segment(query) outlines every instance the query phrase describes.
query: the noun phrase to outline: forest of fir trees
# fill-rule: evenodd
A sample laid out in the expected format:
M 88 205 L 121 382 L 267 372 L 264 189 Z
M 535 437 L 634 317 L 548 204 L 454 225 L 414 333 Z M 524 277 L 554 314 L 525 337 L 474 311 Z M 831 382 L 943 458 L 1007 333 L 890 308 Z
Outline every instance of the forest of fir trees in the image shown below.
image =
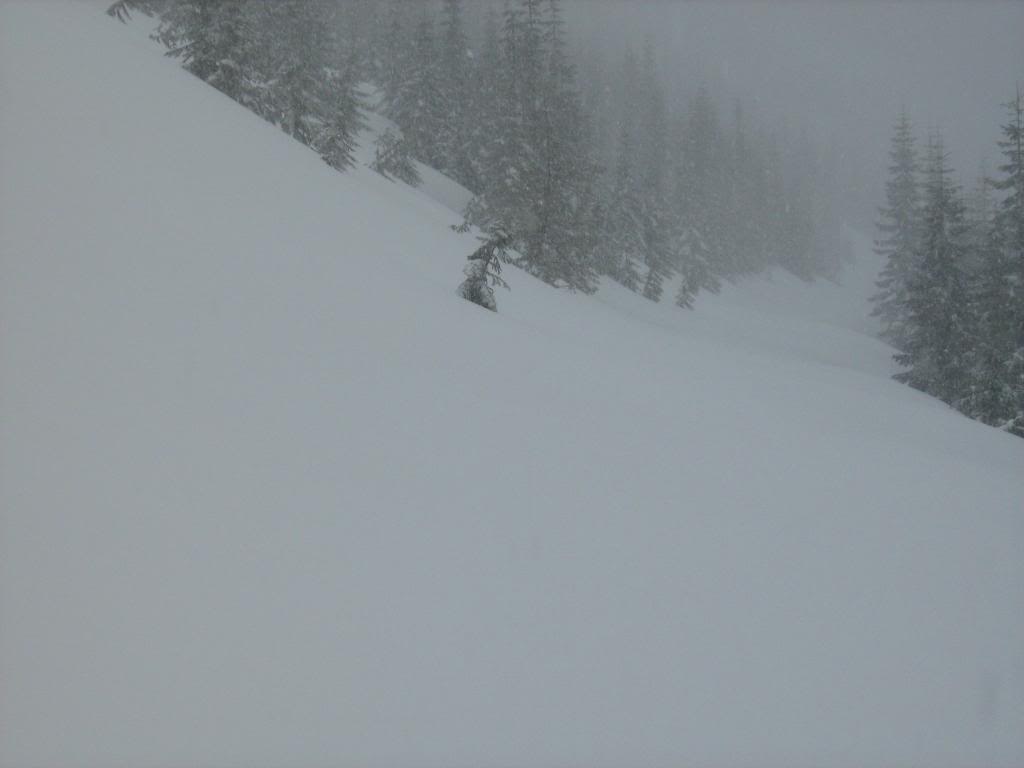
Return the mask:
M 675 72 L 669 81 L 658 71 L 656 50 L 649 39 L 638 51 L 626 50 L 610 65 L 599 51 L 570 51 L 560 0 L 435 0 L 117 0 L 108 12 L 118 18 L 137 10 L 158 17 L 156 36 L 191 72 L 318 152 L 334 169 L 351 168 L 365 109 L 380 111 L 398 128 L 378 136 L 373 167 L 387 176 L 417 184 L 416 160 L 447 174 L 473 193 L 465 221 L 480 230 L 484 246 L 469 263 L 462 293 L 490 298 L 502 261 L 510 261 L 552 285 L 590 293 L 603 275 L 654 301 L 667 297 L 688 308 L 701 290 L 716 290 L 721 282 L 778 265 L 805 279 L 837 276 L 844 255 L 836 199 L 836 157 L 822 157 L 807 138 L 758 128 L 738 101 L 725 123 L 710 89 Z
M 998 144 L 1000 161 L 993 175 L 983 171 L 970 193 L 965 193 L 952 172 L 940 132 L 932 131 L 921 150 L 906 112 L 900 115 L 892 135 L 886 203 L 882 209 L 876 251 L 887 259 L 873 301 L 875 315 L 883 322 L 883 337 L 898 350 L 895 359 L 903 368 L 896 378 L 947 403 L 971 417 L 1024 438 L 1024 91 L 1019 84 L 1013 99 L 1005 105 L 1006 117 Z
M 374 169 L 391 178 L 418 185 L 417 161 L 449 175 L 473 194 L 462 229 L 478 228 L 482 245 L 470 254 L 460 295 L 493 310 L 502 264 L 511 262 L 554 286 L 592 293 L 602 275 L 656 302 L 667 294 L 678 306 L 691 308 L 700 290 L 716 291 L 722 282 L 779 265 L 805 280 L 838 276 L 845 255 L 838 211 L 837 152 L 819 153 L 807 137 L 758 127 L 738 100 L 724 123 L 711 90 L 680 73 L 664 78 L 652 40 L 609 63 L 605 50 L 570 50 L 560 0 L 387 0 L 117 0 L 108 13 L 120 19 L 137 10 L 158 18 L 155 36 L 189 71 L 316 151 L 339 172 L 351 168 L 366 109 L 380 111 L 397 127 L 376 137 Z M 876 251 L 886 259 L 873 308 L 903 370 L 895 377 L 988 424 L 1024 437 L 1024 172 L 1022 98 L 1019 87 L 1003 125 L 997 174 L 984 173 L 969 195 L 956 183 L 939 133 L 931 133 L 922 151 L 905 112 L 895 126 Z
M 838 274 L 843 254 L 836 199 L 835 157 L 820 157 L 803 134 L 798 140 L 757 129 L 737 101 L 729 125 L 722 124 L 714 96 L 703 85 L 670 93 L 650 39 L 639 52 L 627 49 L 613 69 L 597 51 L 570 52 L 559 0 L 506 0 L 500 4 L 474 3 L 471 22 L 461 0 L 276 0 L 119 0 L 109 11 L 117 17 L 138 9 L 160 18 L 155 36 L 194 74 L 312 148 L 337 170 L 350 168 L 365 109 L 378 109 L 398 127 L 377 137 L 375 169 L 415 185 L 417 160 L 452 177 L 473 194 L 465 221 L 482 231 L 482 245 L 470 257 L 461 294 L 492 310 L 502 262 L 511 261 L 552 285 L 592 293 L 603 275 L 656 302 L 672 284 L 674 302 L 690 308 L 700 290 L 716 290 L 722 281 L 778 265 L 805 279 Z M 1021 94 L 1009 103 L 996 177 L 983 176 L 969 196 L 956 183 L 939 133 L 931 134 L 922 153 L 906 113 L 896 123 L 877 251 L 887 259 L 873 307 L 903 369 L 896 377 L 987 423 L 1024 436 L 1024 177 Z

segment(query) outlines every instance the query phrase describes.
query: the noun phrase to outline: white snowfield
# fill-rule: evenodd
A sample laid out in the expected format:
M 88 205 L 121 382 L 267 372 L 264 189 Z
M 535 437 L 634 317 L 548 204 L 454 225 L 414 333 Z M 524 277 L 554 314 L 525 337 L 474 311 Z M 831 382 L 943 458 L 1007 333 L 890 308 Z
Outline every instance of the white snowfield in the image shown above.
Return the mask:
M 140 32 L 102 15 L 103 2 L 0 2 L 0 766 L 30 766 L 574 766 L 761 766 L 1017 768 L 1024 762 L 1024 444 L 891 381 L 888 348 L 863 333 L 865 260 L 843 287 L 806 287 L 782 274 L 703 297 L 691 313 L 607 286 L 598 296 L 567 295 L 512 269 L 494 315 L 454 295 L 473 237 L 449 230 L 459 217 L 430 196 L 362 169 L 338 175 L 311 152 L 183 71 Z

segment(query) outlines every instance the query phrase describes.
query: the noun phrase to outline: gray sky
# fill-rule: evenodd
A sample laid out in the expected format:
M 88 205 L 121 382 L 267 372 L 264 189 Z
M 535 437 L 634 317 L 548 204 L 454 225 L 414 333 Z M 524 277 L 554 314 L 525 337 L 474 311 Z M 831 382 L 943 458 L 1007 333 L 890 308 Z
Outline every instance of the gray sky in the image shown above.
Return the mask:
M 705 81 L 719 97 L 722 116 L 728 118 L 734 95 L 749 101 L 761 124 L 770 127 L 785 120 L 794 131 L 803 126 L 824 146 L 834 138 L 845 151 L 845 171 L 852 186 L 860 187 L 861 217 L 879 200 L 891 124 L 901 104 L 906 104 L 921 136 L 932 126 L 942 127 L 954 167 L 966 181 L 973 181 L 983 156 L 994 166 L 998 156 L 994 143 L 1003 114 L 1000 104 L 1010 99 L 1016 80 L 1024 81 L 1024 2 L 809 2 L 670 2 L 666 0 L 568 0 L 567 14 L 576 45 L 603 45 L 613 65 L 627 39 L 638 46 L 647 32 L 654 36 L 666 77 L 687 90 Z

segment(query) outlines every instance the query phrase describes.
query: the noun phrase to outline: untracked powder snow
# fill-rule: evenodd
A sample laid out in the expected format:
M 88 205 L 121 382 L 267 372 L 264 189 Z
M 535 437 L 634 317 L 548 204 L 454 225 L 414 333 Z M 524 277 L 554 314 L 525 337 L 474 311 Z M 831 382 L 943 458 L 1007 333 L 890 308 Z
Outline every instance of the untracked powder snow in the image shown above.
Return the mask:
M 838 284 L 807 285 L 782 273 L 739 283 L 685 311 L 606 283 L 594 297 L 558 291 L 511 267 L 494 314 L 455 296 L 475 235 L 453 232 L 464 197 L 454 183 L 425 168 L 422 189 L 387 180 L 361 164 L 345 174 L 185 71 L 134 23 L 112 22 L 98 2 L 0 3 L 0 766 L 28 766 L 858 766 L 1024 766 L 1024 443 L 891 380 L 891 349 L 871 337 L 866 301 L 877 266 L 866 238 L 850 231 L 860 257 Z

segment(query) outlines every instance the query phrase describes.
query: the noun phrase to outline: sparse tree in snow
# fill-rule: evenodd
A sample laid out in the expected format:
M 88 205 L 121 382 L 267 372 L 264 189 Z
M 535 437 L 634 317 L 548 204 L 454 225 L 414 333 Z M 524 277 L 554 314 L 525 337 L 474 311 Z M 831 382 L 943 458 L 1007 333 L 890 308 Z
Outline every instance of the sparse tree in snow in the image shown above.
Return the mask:
M 478 238 L 482 244 L 468 256 L 468 262 L 464 270 L 465 279 L 457 288 L 458 295 L 491 311 L 498 311 L 493 286 L 498 285 L 508 288 L 507 284 L 501 276 L 502 264 L 509 262 L 509 250 L 513 247 L 514 238 L 509 231 L 496 224 Z M 463 232 L 468 230 L 468 226 L 464 225 L 456 229 Z

